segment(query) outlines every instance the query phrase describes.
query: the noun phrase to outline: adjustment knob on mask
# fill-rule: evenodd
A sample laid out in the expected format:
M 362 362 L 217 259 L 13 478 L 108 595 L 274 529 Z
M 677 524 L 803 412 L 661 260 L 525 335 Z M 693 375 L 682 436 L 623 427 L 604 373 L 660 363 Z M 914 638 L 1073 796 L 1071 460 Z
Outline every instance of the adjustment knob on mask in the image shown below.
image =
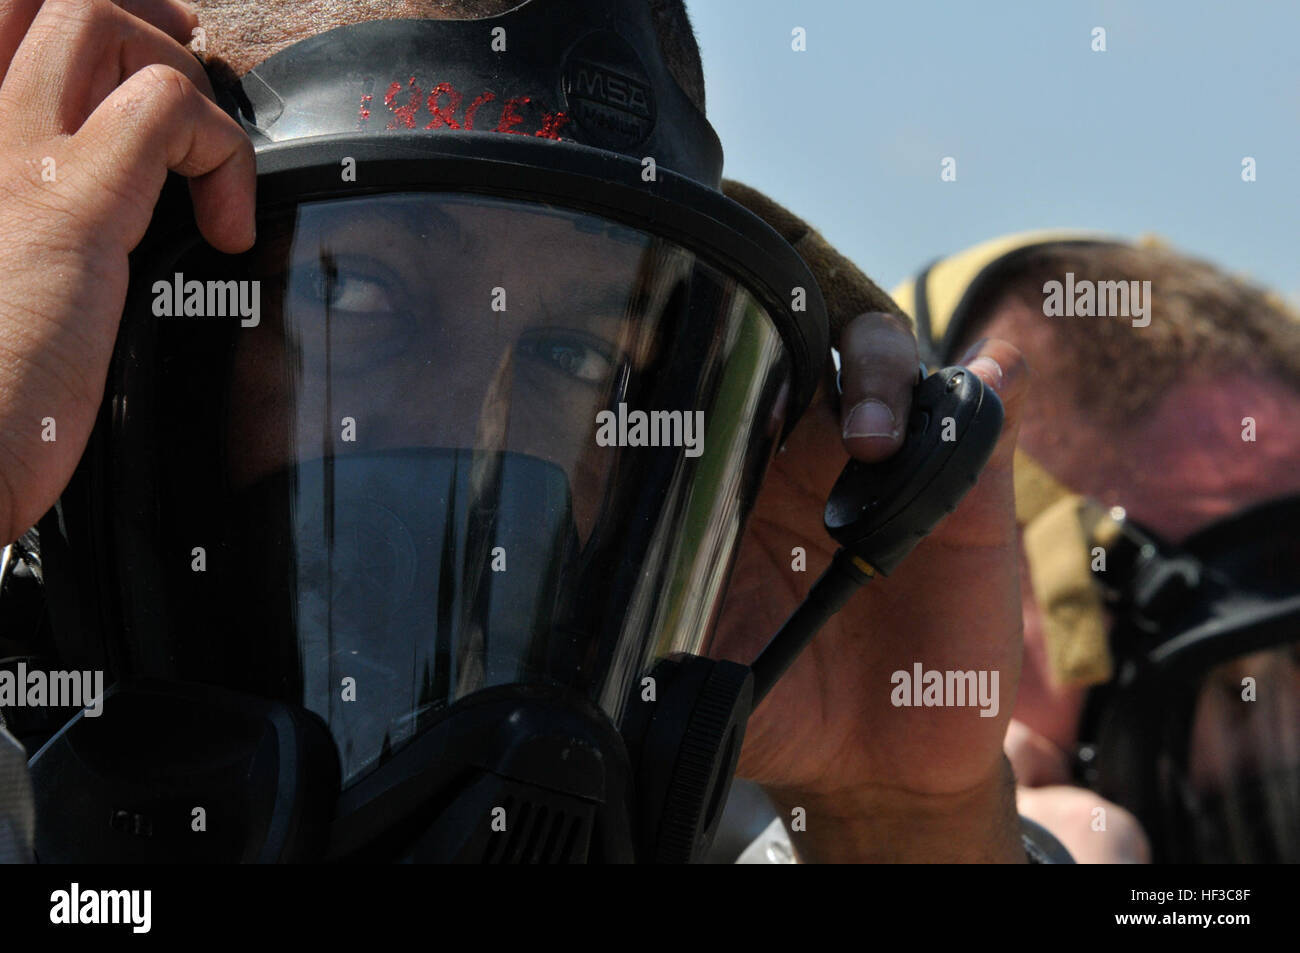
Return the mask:
M 710 845 L 732 781 L 752 704 L 752 678 L 748 667 L 732 662 L 685 655 L 660 661 L 653 674 L 660 691 L 641 747 L 639 789 L 642 796 L 642 831 L 646 859 L 658 863 L 687 863 L 702 855 Z

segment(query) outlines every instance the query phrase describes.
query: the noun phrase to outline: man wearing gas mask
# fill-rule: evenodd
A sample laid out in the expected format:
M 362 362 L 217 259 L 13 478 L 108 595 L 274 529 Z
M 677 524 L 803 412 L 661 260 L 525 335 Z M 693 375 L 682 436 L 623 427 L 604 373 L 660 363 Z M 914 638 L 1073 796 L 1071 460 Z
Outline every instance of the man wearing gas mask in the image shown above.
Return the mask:
M 935 263 L 894 293 L 916 320 L 923 351 L 935 360 L 987 335 L 1014 338 L 1036 370 L 1036 404 L 1024 421 L 1015 466 L 1027 661 L 1007 746 L 1020 783 L 1020 810 L 1049 826 L 1079 860 L 1154 860 L 1164 862 L 1294 862 L 1300 859 L 1300 664 L 1296 643 L 1300 594 L 1295 523 L 1300 482 L 1300 321 L 1275 297 L 1155 243 L 1135 245 L 1096 234 L 1034 233 L 995 240 Z M 1068 311 L 1052 302 L 1053 293 L 1071 298 Z
M 10 4 L 0 24 L 0 120 L 6 128 L 4 227 L 3 503 L 7 541 L 40 519 L 39 556 L 50 626 L 5 648 L 36 667 L 105 670 L 114 684 L 100 717 L 28 728 L 40 860 L 693 860 L 706 848 L 734 771 L 758 780 L 799 823 L 796 847 L 807 860 L 1025 860 L 1011 774 L 1001 748 L 1021 662 L 1010 460 L 1027 373 L 1015 347 L 992 340 L 929 389 L 967 399 L 993 449 L 962 458 L 979 485 L 900 568 L 855 558 L 854 584 L 885 574 L 803 652 L 758 653 L 810 587 L 794 553 L 814 571 L 832 555 L 820 509 L 847 458 L 883 466 L 926 423 L 910 412 L 918 374 L 915 340 L 887 296 L 846 276 L 808 228 L 738 188 L 723 196 L 720 148 L 703 115 L 703 88 L 684 10 L 672 3 L 536 0 L 527 3 L 213 4 L 201 10 L 216 85 L 186 49 L 197 21 L 169 0 L 29 3 Z M 914 667 L 1001 674 L 990 718 L 971 707 L 899 707 L 891 702 L 891 674 Z M 842 355 L 838 395 L 830 345 Z

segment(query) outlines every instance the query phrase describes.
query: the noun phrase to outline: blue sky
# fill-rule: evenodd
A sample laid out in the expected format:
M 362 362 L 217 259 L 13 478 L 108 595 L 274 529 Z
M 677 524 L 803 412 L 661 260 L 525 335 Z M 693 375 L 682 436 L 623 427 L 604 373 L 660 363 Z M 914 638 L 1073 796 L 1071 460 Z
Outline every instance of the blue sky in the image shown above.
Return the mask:
M 802 215 L 887 288 L 935 257 L 1011 231 L 1060 226 L 1095 228 L 1132 237 L 1154 231 L 1175 245 L 1300 299 L 1300 1 L 1266 0 L 1214 3 L 1165 0 L 1067 0 L 1008 2 L 813 0 L 687 0 L 702 50 L 711 119 L 726 149 L 726 174 L 760 188 Z M 957 159 L 957 181 L 940 181 L 940 162 L 945 155 Z M 1257 182 L 1241 181 L 1244 156 L 1257 160 Z M 807 52 L 791 51 L 791 30 L 806 29 Z M 1107 52 L 1092 52 L 1092 29 L 1105 27 Z

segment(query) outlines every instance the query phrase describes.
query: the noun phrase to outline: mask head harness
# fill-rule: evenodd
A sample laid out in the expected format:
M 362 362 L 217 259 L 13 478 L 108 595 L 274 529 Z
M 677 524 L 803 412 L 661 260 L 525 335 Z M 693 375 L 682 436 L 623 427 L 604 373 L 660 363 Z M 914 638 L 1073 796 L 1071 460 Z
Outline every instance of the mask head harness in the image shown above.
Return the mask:
M 1300 498 L 1281 498 L 1223 519 L 1175 545 L 1130 519 L 1122 507 L 1106 507 L 1060 483 L 1043 465 L 1018 448 L 1014 462 L 1017 517 L 1053 678 L 1058 684 L 1090 688 L 1080 726 L 1075 768 L 1078 780 L 1133 811 L 1142 822 L 1159 861 L 1256 861 L 1300 858 L 1300 752 L 1276 735 L 1277 725 L 1294 723 L 1300 704 L 1295 692 L 1296 634 L 1300 616 L 1300 554 L 1295 544 Z M 1119 243 L 1116 239 L 1085 232 L 1032 232 L 991 241 L 932 264 L 892 293 L 914 320 L 923 359 L 933 364 L 949 360 L 1020 261 L 1044 248 Z M 1252 675 L 1282 698 L 1270 712 L 1242 700 Z M 1225 747 L 1253 748 L 1263 741 L 1283 764 L 1271 764 L 1268 756 L 1225 757 Z M 1232 718 L 1245 733 L 1229 744 L 1223 726 Z M 1225 715 L 1215 698 L 1230 699 L 1233 714 Z M 1246 732 L 1248 716 L 1259 720 Z

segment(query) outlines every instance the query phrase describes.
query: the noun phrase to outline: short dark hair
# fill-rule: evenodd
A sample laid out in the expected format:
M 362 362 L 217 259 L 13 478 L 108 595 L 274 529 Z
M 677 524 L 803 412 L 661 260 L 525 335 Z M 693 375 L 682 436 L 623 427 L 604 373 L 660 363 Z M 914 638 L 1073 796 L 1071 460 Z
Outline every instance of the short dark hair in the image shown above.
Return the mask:
M 672 75 L 701 113 L 706 111 L 705 88 L 702 61 L 696 37 L 683 0 L 648 0 L 653 15 L 661 52 Z
M 520 5 L 521 0 L 322 0 L 311 5 L 309 20 L 292 15 L 296 7 L 305 7 L 305 0 L 198 0 L 200 21 L 208 33 L 208 65 L 228 79 L 240 76 L 274 53 L 303 37 L 349 23 L 427 15 L 456 20 L 492 16 Z M 702 60 L 684 0 L 645 0 L 651 11 L 662 56 L 675 80 L 702 114 L 706 105 Z

